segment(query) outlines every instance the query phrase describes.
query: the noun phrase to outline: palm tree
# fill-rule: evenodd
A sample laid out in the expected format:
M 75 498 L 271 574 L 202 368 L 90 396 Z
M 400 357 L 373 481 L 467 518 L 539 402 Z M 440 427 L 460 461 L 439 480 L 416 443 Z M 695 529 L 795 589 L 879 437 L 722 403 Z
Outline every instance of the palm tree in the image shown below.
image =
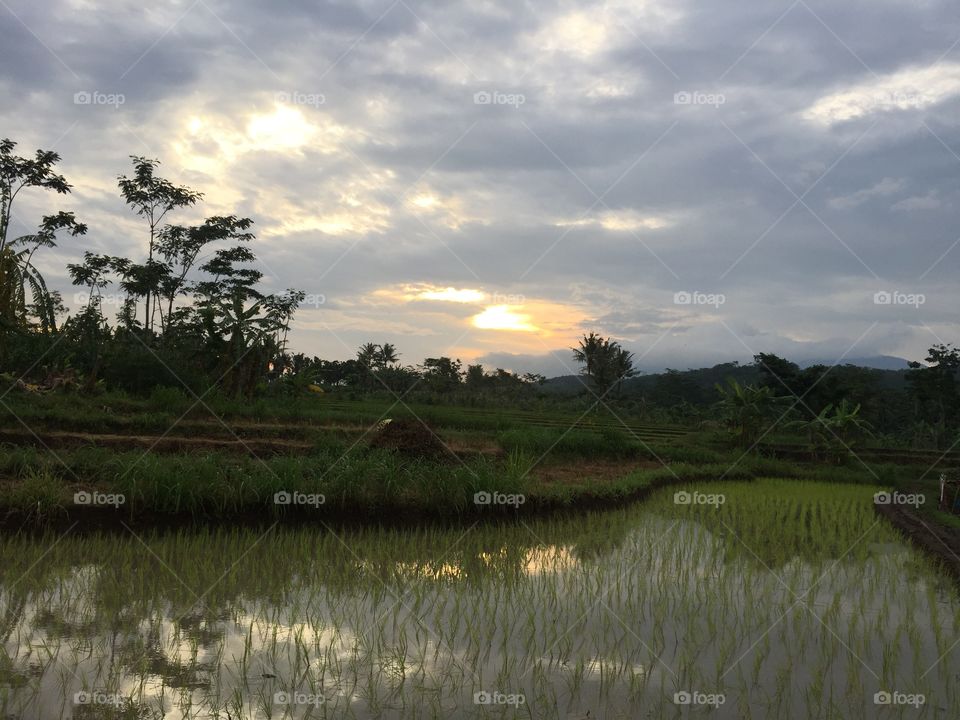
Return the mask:
M 399 357 L 395 346 L 389 343 L 385 343 L 380 346 L 378 357 L 377 356 L 378 366 L 382 369 L 384 368 L 399 361 Z
M 590 377 L 601 400 L 613 386 L 620 387 L 622 380 L 635 374 L 633 367 L 633 354 L 623 348 L 616 342 L 591 332 L 581 339 L 577 348 L 571 348 L 575 360 L 583 365 L 583 373 Z

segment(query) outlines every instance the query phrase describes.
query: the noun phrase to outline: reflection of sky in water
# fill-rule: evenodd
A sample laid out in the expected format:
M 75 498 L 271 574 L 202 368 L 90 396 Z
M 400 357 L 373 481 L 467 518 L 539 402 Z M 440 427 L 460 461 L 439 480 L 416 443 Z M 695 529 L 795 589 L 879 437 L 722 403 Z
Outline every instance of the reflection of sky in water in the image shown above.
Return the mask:
M 302 717 L 308 708 L 274 704 L 275 693 L 293 690 L 325 696 L 323 711 L 334 717 L 350 708 L 356 717 L 420 717 L 480 714 L 487 708 L 472 705 L 472 694 L 481 689 L 523 694 L 544 704 L 534 715 L 610 717 L 677 717 L 672 693 L 683 688 L 717 691 L 719 671 L 733 667 L 720 684 L 731 699 L 710 717 L 738 717 L 738 703 L 745 700 L 756 718 L 782 711 L 771 698 L 785 693 L 802 708 L 830 692 L 847 701 L 864 699 L 847 717 L 875 717 L 867 700 L 885 682 L 899 682 L 907 691 L 928 692 L 932 703 L 960 716 L 957 694 L 942 687 L 950 674 L 944 662 L 923 680 L 919 677 L 956 635 L 957 601 L 896 541 L 873 543 L 865 563 L 805 562 L 797 558 L 768 571 L 745 556 L 730 557 L 723 542 L 694 521 L 669 519 L 637 510 L 635 524 L 616 547 L 582 554 L 576 543 L 538 544 L 525 530 L 504 538 L 502 548 L 478 550 L 467 564 L 448 557 L 385 561 L 359 557 L 358 569 L 386 581 L 395 594 L 366 592 L 363 585 L 332 587 L 315 581 L 300 557 L 275 598 L 241 597 L 215 615 L 183 614 L 162 598 L 147 598 L 147 617 L 105 618 L 97 611 L 98 565 L 76 565 L 40 597 L 31 597 L 17 617 L 10 592 L 0 594 L 0 611 L 6 619 L 4 647 L 13 667 L 0 666 L 0 696 L 13 716 L 51 718 L 72 715 L 72 697 L 83 685 L 133 699 L 172 718 L 209 716 L 227 706 L 247 717 Z M 930 628 L 933 611 L 944 629 L 939 645 Z M 868 669 L 884 670 L 889 676 L 876 680 Z M 791 611 L 800 595 L 806 601 Z

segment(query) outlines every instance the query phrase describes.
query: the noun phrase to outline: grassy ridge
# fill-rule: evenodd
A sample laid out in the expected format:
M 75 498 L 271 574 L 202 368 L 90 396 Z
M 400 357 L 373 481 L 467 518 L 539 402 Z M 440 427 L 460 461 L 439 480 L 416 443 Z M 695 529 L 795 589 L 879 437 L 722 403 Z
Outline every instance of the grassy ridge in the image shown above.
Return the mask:
M 747 479 L 768 476 L 896 485 L 910 479 L 910 469 L 880 464 L 835 467 L 766 458 L 713 444 L 707 435 L 674 436 L 675 429 L 594 423 L 591 427 L 555 427 L 556 416 L 523 419 L 524 412 L 495 412 L 428 406 L 422 416 L 445 442 L 465 450 L 436 457 L 422 457 L 372 448 L 366 443 L 373 424 L 386 410 L 382 404 L 333 401 L 329 398 L 294 398 L 288 403 L 247 404 L 211 397 L 210 406 L 229 420 L 221 422 L 181 393 L 166 389 L 142 401 L 111 393 L 88 399 L 77 396 L 13 394 L 3 427 L 23 429 L 21 421 L 38 432 L 69 429 L 94 434 L 100 433 L 198 436 L 210 438 L 301 441 L 307 444 L 301 454 L 249 455 L 239 442 L 233 450 L 193 451 L 66 445 L 58 446 L 48 437 L 28 446 L 0 443 L 0 516 L 39 523 L 83 516 L 89 508 L 74 503 L 74 494 L 83 491 L 125 496 L 115 516 L 132 519 L 145 514 L 210 518 L 253 513 L 261 517 L 362 515 L 374 517 L 406 512 L 431 515 L 468 515 L 492 509 L 474 504 L 475 493 L 523 494 L 522 510 L 552 507 L 574 507 L 582 503 L 615 503 L 668 483 Z M 323 503 L 311 509 L 274 504 L 274 495 L 283 492 L 323 496 Z M 573 468 L 560 483 L 540 471 L 550 467 Z

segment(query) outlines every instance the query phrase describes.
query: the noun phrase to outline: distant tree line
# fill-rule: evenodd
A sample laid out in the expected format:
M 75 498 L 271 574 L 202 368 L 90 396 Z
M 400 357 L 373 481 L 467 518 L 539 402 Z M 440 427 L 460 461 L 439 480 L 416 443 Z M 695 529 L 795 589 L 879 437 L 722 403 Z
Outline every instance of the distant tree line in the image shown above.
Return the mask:
M 720 421 L 731 427 L 742 444 L 748 445 L 775 429 L 803 432 L 817 442 L 869 433 L 924 446 L 949 447 L 960 434 L 960 350 L 945 344 L 931 347 L 924 363 L 914 362 L 904 371 L 884 371 L 850 365 L 801 367 L 770 352 L 757 354 L 750 366 L 728 363 L 705 369 L 639 376 L 631 353 L 613 339 L 590 332 L 570 352 L 582 368 L 569 397 L 558 391 L 564 379 L 546 382 L 542 375 L 470 365 L 449 357 L 426 358 L 418 365 L 403 365 L 394 344 L 365 343 L 350 360 L 327 360 L 289 351 L 287 334 L 304 293 L 294 290 L 273 294 L 264 292 L 251 245 L 253 220 L 236 216 L 211 216 L 194 225 L 175 223 L 178 212 L 201 204 L 203 194 L 160 177 L 157 160 L 133 156 L 131 174 L 117 176 L 119 194 L 142 223 L 138 258 L 88 252 L 66 268 L 82 302 L 70 315 L 59 292 L 49 289 L 40 269 L 61 238 L 86 236 L 89 228 L 71 212 L 55 211 L 26 226 L 13 212 L 24 193 L 70 194 L 71 186 L 56 168 L 60 156 L 50 150 L 20 157 L 12 140 L 0 140 L 0 373 L 39 376 L 59 375 L 57 385 L 92 391 L 101 387 L 146 393 L 159 386 L 187 387 L 200 394 L 214 387 L 225 394 L 294 393 L 321 390 L 367 395 L 379 393 L 456 403 L 538 404 L 598 409 L 606 406 L 660 421 L 700 424 Z M 106 318 L 104 296 L 115 291 L 123 298 L 115 318 Z

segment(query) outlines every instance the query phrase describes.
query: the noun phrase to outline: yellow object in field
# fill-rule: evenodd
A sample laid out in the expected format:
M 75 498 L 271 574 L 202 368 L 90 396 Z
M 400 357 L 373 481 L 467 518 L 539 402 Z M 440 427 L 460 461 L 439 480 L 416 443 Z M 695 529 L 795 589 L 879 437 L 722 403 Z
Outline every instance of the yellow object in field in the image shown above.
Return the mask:
M 319 386 L 315 384 L 309 384 L 307 387 L 308 390 L 314 393 L 324 394 L 324 390 Z

